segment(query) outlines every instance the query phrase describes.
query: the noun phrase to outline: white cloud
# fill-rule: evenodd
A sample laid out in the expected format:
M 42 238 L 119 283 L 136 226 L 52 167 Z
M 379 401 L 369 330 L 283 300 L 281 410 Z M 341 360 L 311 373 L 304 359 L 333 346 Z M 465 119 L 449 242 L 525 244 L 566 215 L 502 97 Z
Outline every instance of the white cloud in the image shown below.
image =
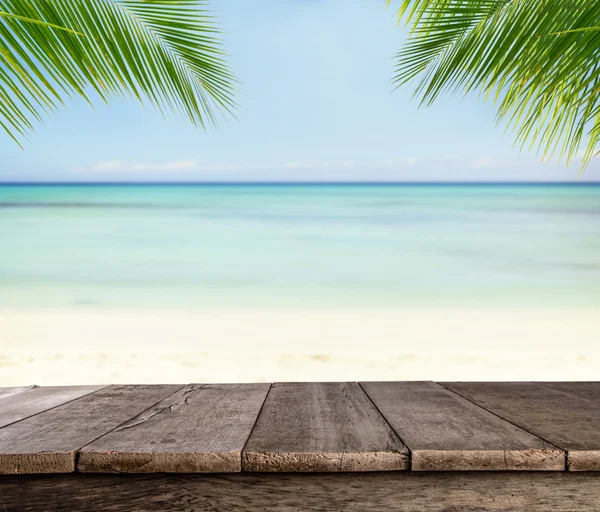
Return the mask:
M 157 163 L 139 162 L 128 162 L 117 160 L 99 161 L 88 169 L 92 171 L 119 172 L 178 172 L 182 171 L 189 172 L 216 172 L 237 171 L 251 169 L 248 164 L 228 164 L 224 163 L 214 164 L 210 164 L 202 163 L 196 160 L 177 160 Z
M 123 162 L 116 160 L 107 161 L 99 162 L 92 166 L 91 170 L 108 171 L 114 171 L 112 170 L 118 171 L 122 169 Z
M 423 162 L 424 160 L 423 158 L 419 157 L 411 157 L 406 160 L 406 164 L 410 167 L 414 167 Z
M 343 161 L 293 161 L 283 164 L 283 167 L 289 169 L 342 169 L 353 168 L 361 164 L 351 160 L 345 160 Z
M 398 170 L 423 166 L 429 161 L 421 157 L 412 157 L 404 159 L 390 160 L 363 161 L 347 160 L 298 161 L 289 161 L 282 164 L 273 163 L 259 165 L 244 163 L 203 163 L 198 160 L 175 160 L 163 162 L 152 162 L 113 160 L 100 161 L 84 170 L 95 172 L 119 173 L 170 172 L 201 172 L 208 173 L 250 171 L 279 171 L 283 170 L 296 171 L 357 171 Z
M 406 165 L 406 161 L 404 160 L 397 160 L 389 159 L 387 160 L 383 160 L 374 162 L 374 166 L 376 167 L 380 167 L 384 169 L 391 169 L 404 167 Z
M 451 161 L 455 161 L 459 159 L 460 158 L 460 154 L 454 153 L 447 153 L 442 156 L 442 160 L 446 161 L 447 162 Z
M 483 157 L 476 159 L 471 162 L 471 167 L 478 169 L 488 169 L 492 168 L 497 167 L 496 162 L 495 164 L 494 160 L 489 157 Z
M 119 180 L 133 180 L 144 179 L 155 180 L 260 181 L 423 181 L 457 181 L 506 180 L 510 181 L 533 180 L 551 181 L 556 179 L 569 180 L 577 178 L 577 165 L 567 168 L 563 165 L 543 164 L 534 157 L 509 158 L 492 155 L 475 157 L 450 153 L 425 156 L 399 156 L 393 159 L 351 160 L 293 160 L 281 162 L 245 163 L 209 163 L 194 159 L 175 159 L 161 162 L 141 161 L 128 161 L 116 159 L 100 161 L 91 166 L 73 170 L 79 173 L 94 173 L 96 179 Z M 585 181 L 598 179 L 598 167 L 590 167 L 585 176 Z

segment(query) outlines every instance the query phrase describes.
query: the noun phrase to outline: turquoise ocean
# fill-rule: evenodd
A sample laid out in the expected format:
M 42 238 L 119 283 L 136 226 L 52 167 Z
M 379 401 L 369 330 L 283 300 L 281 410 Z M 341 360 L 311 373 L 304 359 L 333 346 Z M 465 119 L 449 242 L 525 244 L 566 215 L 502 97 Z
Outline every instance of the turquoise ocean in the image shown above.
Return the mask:
M 368 307 L 379 308 L 412 307 L 539 307 L 592 308 L 600 306 L 600 185 L 522 184 L 281 184 L 191 185 L 102 185 L 0 185 L 0 308 L 139 308 Z

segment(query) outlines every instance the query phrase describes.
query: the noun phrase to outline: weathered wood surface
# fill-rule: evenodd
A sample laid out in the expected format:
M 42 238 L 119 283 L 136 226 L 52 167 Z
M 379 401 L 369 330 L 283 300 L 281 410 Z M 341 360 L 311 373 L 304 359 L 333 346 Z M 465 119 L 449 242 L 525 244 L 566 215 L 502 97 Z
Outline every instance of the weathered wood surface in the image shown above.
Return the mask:
M 567 468 L 572 471 L 600 471 L 600 407 L 596 402 L 554 389 L 545 384 L 528 382 L 505 382 L 503 383 L 442 383 L 445 387 L 476 403 L 516 425 L 567 451 Z
M 436 473 L 387 472 L 383 473 L 281 474 L 242 473 L 225 475 L 186 475 L 164 474 L 140 475 L 73 475 L 0 477 L 0 511 L 56 512 L 106 512 L 110 511 L 177 512 L 254 512 L 258 511 L 289 512 L 307 511 L 330 512 L 549 512 L 597 512 L 600 501 L 600 473 L 534 472 L 440 472 Z
M 549 387 L 555 390 L 580 397 L 600 404 L 600 382 L 542 382 L 541 384 L 546 387 Z
M 411 452 L 411 469 L 415 471 L 519 470 L 552 470 L 559 471 L 565 469 L 565 452 L 504 420 L 433 382 L 363 382 L 361 386 Z
M 76 452 L 82 447 L 117 427 L 132 417 L 153 406 L 182 387 L 178 386 L 166 385 L 164 386 L 111 386 L 0 429 L 0 474 L 64 473 L 75 471 Z
M 225 384 L 221 385 L 187 386 L 140 415 L 83 448 L 80 452 L 77 469 L 83 472 L 112 472 L 135 473 L 164 472 L 207 472 L 220 473 L 241 471 L 241 453 L 255 423 L 271 384 Z
M 375 408 L 357 383 L 275 383 L 272 387 L 242 456 L 243 470 L 248 471 L 278 471 L 283 472 L 408 470 L 408 451 Z
M 600 471 L 600 383 L 447 383 L 383 382 L 362 384 L 370 398 L 358 383 L 296 383 L 270 384 L 79 387 L 57 388 L 0 388 L 0 474 L 73 472 L 77 461 L 79 472 L 230 472 L 379 471 L 412 469 L 421 471 L 492 470 L 560 470 L 566 467 L 572 471 Z
M 18 392 L 5 395 L 0 402 L 0 428 L 13 423 L 61 405 L 99 390 L 107 386 L 74 386 L 58 387 L 51 386 L 47 387 L 33 387 Z
M 0 399 L 5 398 L 7 397 L 26 390 L 35 388 L 36 386 L 32 385 L 31 386 L 11 387 L 6 387 L 0 388 Z

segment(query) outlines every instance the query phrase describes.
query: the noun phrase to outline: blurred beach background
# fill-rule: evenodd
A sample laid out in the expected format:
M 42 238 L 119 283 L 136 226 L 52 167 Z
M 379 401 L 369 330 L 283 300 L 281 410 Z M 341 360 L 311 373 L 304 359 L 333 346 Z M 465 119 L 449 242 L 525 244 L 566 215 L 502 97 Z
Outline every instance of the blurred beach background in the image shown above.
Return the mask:
M 0 185 L 0 385 L 219 381 L 436 379 L 441 380 L 597 380 L 600 357 L 600 186 L 591 184 L 254 184 L 170 185 Z

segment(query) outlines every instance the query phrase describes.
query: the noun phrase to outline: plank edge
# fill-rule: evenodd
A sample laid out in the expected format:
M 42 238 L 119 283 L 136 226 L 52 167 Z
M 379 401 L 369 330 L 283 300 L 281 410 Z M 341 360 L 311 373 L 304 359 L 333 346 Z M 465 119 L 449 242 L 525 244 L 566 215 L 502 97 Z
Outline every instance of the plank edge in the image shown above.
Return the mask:
M 66 451 L 64 452 L 52 452 L 13 454 L 0 453 L 0 475 L 22 475 L 71 473 L 75 472 L 76 464 L 76 451 Z
M 81 451 L 78 455 L 76 470 L 81 473 L 228 473 L 241 472 L 241 452 L 125 452 Z
M 574 472 L 600 471 L 600 450 L 569 450 L 567 453 L 567 471 Z
M 307 472 L 368 472 L 391 471 L 405 471 L 410 469 L 410 459 L 408 450 L 397 452 L 329 452 L 309 453 L 287 452 L 242 452 L 242 472 L 277 472 L 284 473 Z
M 564 451 L 557 449 L 528 449 L 506 450 L 499 449 L 481 450 L 430 450 L 418 449 L 411 451 L 411 470 L 416 471 L 565 471 L 566 463 L 566 455 Z

